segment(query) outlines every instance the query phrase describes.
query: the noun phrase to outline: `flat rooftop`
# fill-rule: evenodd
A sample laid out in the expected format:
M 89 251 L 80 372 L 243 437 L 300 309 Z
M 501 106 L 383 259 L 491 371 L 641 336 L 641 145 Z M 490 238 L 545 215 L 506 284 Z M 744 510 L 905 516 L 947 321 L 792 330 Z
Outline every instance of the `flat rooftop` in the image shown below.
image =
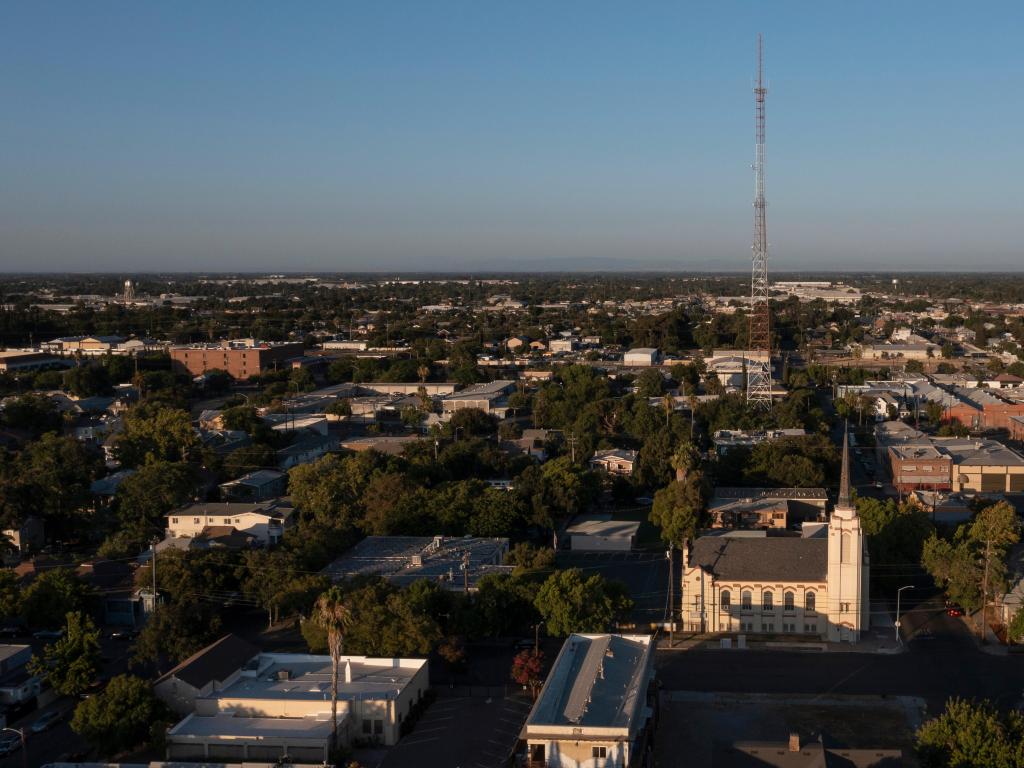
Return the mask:
M 248 717 L 225 713 L 209 716 L 189 715 L 168 731 L 169 737 L 177 739 L 195 738 L 205 740 L 220 738 L 234 740 L 240 739 L 271 740 L 286 738 L 323 740 L 329 738 L 331 731 L 330 703 L 328 699 L 323 713 L 309 717 Z M 340 727 L 349 713 L 339 711 L 338 719 Z
M 527 731 L 532 726 L 559 726 L 630 729 L 638 711 L 644 704 L 650 672 L 651 638 L 646 635 L 591 635 L 573 634 L 566 641 L 553 666 L 543 689 L 526 722 Z
M 331 682 L 331 658 L 325 655 L 285 654 L 261 654 L 251 666 L 232 682 L 207 698 L 228 699 L 276 699 L 321 700 L 330 696 Z M 395 697 L 427 663 L 426 659 L 401 658 L 397 659 L 372 658 L 361 656 L 341 656 L 338 694 L 340 699 L 385 699 Z M 347 669 L 351 669 L 351 682 L 346 682 L 348 676 Z
M 468 554 L 469 580 L 471 585 L 484 575 L 491 573 L 511 572 L 512 568 L 501 565 L 508 548 L 508 538 L 401 536 L 369 536 L 329 565 L 324 572 L 336 580 L 375 574 L 386 577 L 395 584 L 405 585 L 424 578 L 461 587 L 465 583 L 461 569 L 464 559 Z

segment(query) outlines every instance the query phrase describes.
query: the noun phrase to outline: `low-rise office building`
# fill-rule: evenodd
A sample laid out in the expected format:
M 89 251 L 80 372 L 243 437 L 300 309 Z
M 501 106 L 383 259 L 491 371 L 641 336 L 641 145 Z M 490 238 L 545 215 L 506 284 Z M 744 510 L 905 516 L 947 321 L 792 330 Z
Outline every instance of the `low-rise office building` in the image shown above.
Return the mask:
M 266 342 L 253 339 L 241 339 L 212 344 L 201 344 L 171 347 L 170 352 L 173 369 L 198 377 L 212 370 L 222 370 L 235 379 L 243 379 L 259 374 L 262 370 L 286 363 L 290 359 L 304 356 L 304 345 L 300 342 Z
M 166 732 L 167 760 L 200 761 L 274 761 L 286 756 L 298 762 L 327 763 L 331 745 L 331 657 L 326 655 L 259 653 L 248 658 L 238 658 L 239 666 L 222 680 L 214 680 L 194 697 L 194 710 Z M 399 741 L 401 725 L 429 688 L 428 663 L 425 659 L 397 658 L 375 658 L 349 655 L 341 657 L 338 690 L 338 747 L 357 742 L 390 746 Z
M 526 721 L 523 731 L 529 768 L 593 768 L 607 766 L 640 766 L 649 757 L 656 708 L 651 637 L 646 635 L 611 635 L 573 634 L 566 640 Z
M 502 565 L 509 548 L 508 538 L 393 536 L 369 536 L 325 568 L 323 572 L 336 581 L 367 575 L 379 575 L 399 586 L 406 586 L 420 579 L 428 579 L 447 589 L 455 591 L 474 591 L 479 578 L 492 573 L 510 574 L 513 567 Z
M 442 399 L 442 407 L 445 414 L 468 408 L 476 408 L 493 415 L 503 416 L 505 412 L 509 395 L 515 390 L 516 385 L 514 381 L 508 380 L 499 380 L 470 386 L 463 390 L 447 396 Z

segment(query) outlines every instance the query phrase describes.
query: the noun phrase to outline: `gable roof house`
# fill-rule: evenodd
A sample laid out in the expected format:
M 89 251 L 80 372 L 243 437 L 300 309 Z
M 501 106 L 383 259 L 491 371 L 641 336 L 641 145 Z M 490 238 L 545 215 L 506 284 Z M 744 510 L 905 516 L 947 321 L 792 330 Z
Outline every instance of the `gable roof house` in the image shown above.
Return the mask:
M 213 693 L 251 659 L 259 654 L 258 648 L 234 634 L 228 634 L 209 646 L 199 651 L 156 680 L 154 687 L 154 694 L 171 709 L 181 715 L 186 715 L 194 711 L 196 698 Z

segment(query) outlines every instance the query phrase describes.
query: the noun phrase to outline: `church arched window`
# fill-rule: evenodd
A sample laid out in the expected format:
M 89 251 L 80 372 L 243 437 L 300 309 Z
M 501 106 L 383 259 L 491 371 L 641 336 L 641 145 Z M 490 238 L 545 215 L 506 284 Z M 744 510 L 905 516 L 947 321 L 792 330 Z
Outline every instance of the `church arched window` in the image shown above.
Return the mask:
M 731 594 L 729 590 L 722 590 L 720 596 L 721 609 L 724 611 L 730 610 L 731 606 Z
M 812 592 L 807 592 L 805 598 L 805 608 L 806 612 L 813 613 L 816 609 L 816 593 Z
M 752 608 L 752 592 L 748 590 L 744 590 L 741 595 L 741 606 L 742 610 L 746 611 L 750 611 Z

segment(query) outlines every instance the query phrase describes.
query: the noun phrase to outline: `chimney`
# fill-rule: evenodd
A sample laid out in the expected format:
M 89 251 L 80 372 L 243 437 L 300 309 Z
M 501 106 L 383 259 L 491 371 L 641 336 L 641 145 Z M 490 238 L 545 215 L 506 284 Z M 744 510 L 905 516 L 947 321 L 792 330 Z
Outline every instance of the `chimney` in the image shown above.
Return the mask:
M 351 662 L 347 659 L 345 664 L 344 683 L 348 684 L 352 683 L 352 673 Z
M 800 751 L 801 747 L 800 742 L 800 738 L 798 733 L 790 733 L 788 745 L 789 745 L 789 752 L 795 753 Z

